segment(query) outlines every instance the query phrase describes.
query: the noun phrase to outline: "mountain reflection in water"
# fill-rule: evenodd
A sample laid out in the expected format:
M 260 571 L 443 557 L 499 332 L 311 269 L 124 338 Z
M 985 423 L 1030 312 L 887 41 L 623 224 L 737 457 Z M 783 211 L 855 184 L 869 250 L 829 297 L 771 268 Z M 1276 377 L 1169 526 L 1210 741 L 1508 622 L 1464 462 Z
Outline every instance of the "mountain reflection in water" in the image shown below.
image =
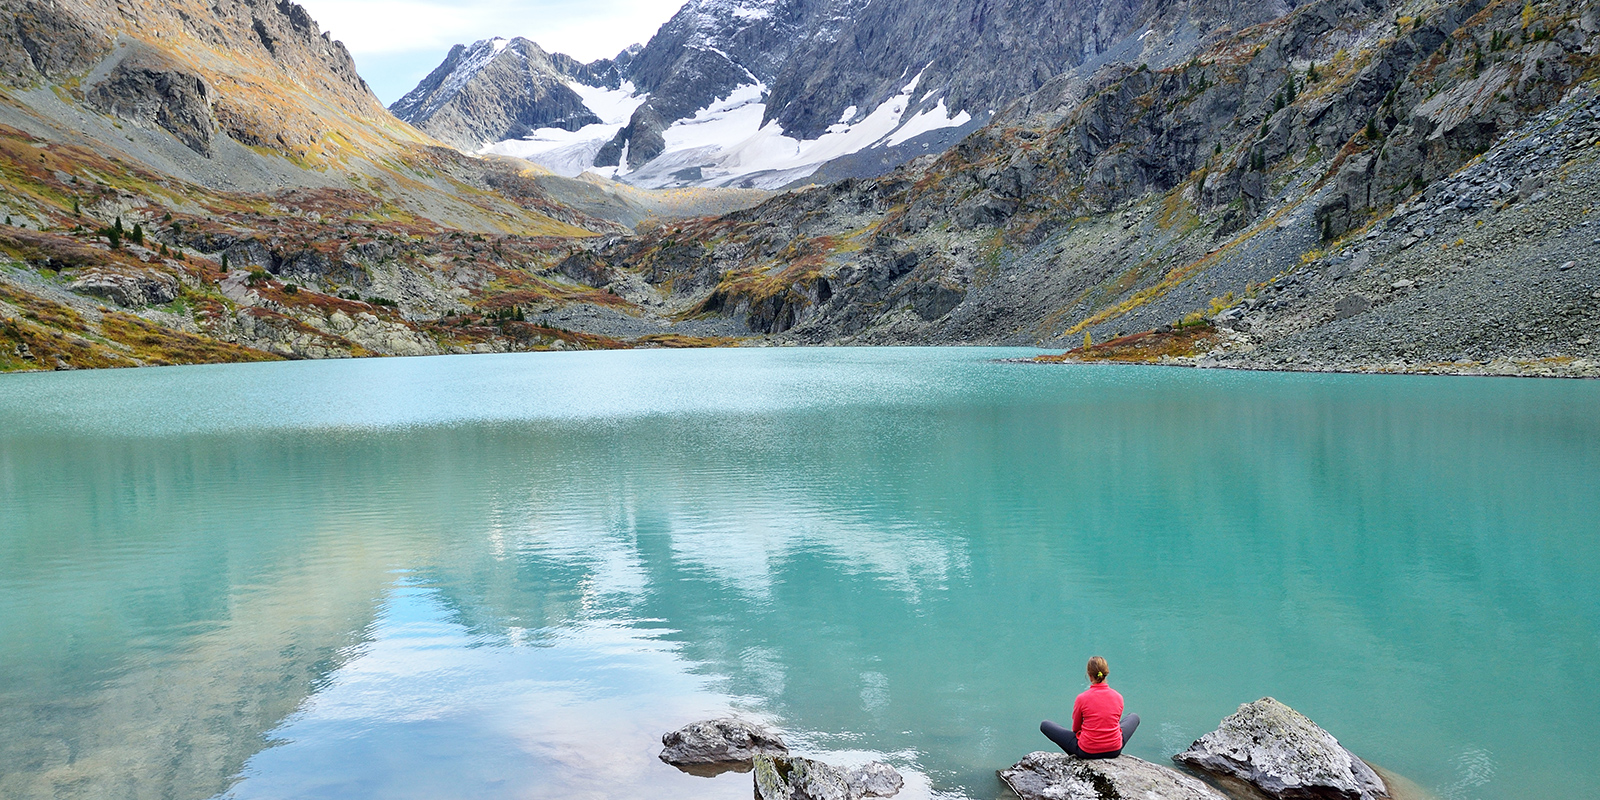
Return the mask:
M 0 620 L 0 794 L 9 797 L 749 797 L 749 776 L 688 777 L 654 760 L 660 733 L 696 718 L 734 711 L 777 724 L 801 751 L 844 761 L 883 757 L 910 773 L 906 796 L 994 796 L 994 770 L 1043 745 L 1038 719 L 1068 716 L 1086 655 L 1107 655 L 1118 687 L 1146 721 L 1130 752 L 1162 761 L 1242 702 L 1271 693 L 1311 715 L 1358 753 L 1444 793 L 1462 797 L 1575 796 L 1594 783 L 1592 720 L 1600 711 L 1600 543 L 1589 503 L 1600 491 L 1600 387 L 1585 383 L 1204 373 L 1146 369 L 1046 368 L 992 362 L 992 350 L 902 350 L 589 354 L 274 365 L 6 378 L 0 382 Z

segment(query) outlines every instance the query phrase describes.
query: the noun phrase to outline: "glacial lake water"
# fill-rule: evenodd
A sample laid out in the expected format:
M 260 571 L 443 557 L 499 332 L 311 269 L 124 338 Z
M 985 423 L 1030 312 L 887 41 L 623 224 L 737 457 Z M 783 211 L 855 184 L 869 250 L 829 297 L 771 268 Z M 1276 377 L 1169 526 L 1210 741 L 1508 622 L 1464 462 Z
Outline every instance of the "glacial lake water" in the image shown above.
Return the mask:
M 995 358 L 1032 352 L 977 349 L 774 349 L 543 354 L 217 366 L 0 376 L 0 797 L 113 799 L 749 798 L 748 775 L 687 776 L 655 760 L 662 732 L 703 717 L 734 712 L 779 726 L 797 751 L 844 763 L 883 757 L 909 776 L 902 798 L 999 798 L 995 770 L 1048 743 L 1036 731 L 1042 717 L 1066 721 L 1089 654 L 1108 657 L 1114 684 L 1144 721 L 1128 752 L 1162 762 L 1245 702 L 1270 694 L 1306 713 L 1357 753 L 1448 800 L 1596 797 L 1600 778 L 1600 382 L 1277 374 L 999 363 Z

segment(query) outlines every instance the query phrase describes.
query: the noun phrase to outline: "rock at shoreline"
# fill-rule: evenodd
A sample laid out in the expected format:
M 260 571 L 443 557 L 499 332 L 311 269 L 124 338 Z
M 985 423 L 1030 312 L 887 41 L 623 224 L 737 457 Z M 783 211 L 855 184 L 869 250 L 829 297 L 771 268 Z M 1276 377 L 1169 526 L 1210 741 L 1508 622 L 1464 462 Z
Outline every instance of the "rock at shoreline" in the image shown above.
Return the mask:
M 696 765 L 748 765 L 756 755 L 787 755 L 788 749 L 776 733 L 760 725 L 734 718 L 726 718 L 695 722 L 662 736 L 664 749 L 660 756 L 661 761 L 680 767 Z
M 796 757 L 772 756 L 763 754 L 754 757 L 755 800 L 858 800 L 869 797 L 892 797 L 903 787 L 903 777 L 886 763 L 874 762 L 846 770 L 815 760 Z
M 1080 760 L 1064 753 L 1032 752 L 1011 767 L 998 773 L 1002 781 L 1024 800 L 1144 800 L 1149 797 L 1164 800 L 1226 800 L 1225 796 L 1201 781 L 1172 769 L 1126 755 L 1111 759 Z
M 854 797 L 891 797 L 897 794 L 904 785 L 904 779 L 898 771 L 883 762 L 874 761 L 852 768 L 847 772 L 846 779 Z
M 1223 720 L 1218 729 L 1200 738 L 1185 751 L 1173 757 L 1178 763 L 1243 780 L 1273 798 L 1325 798 L 1341 800 L 1371 800 L 1389 797 L 1385 783 L 1367 764 L 1339 744 L 1334 737 L 1300 713 L 1269 697 L 1241 706 L 1238 711 Z

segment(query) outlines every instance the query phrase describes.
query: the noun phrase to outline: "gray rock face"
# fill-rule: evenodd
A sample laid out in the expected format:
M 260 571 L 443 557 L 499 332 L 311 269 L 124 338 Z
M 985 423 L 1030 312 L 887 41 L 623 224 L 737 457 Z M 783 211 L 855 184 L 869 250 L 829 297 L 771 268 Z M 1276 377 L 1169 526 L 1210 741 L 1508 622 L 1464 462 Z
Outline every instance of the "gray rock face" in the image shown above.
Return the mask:
M 93 268 L 78 278 L 70 287 L 73 291 L 103 298 L 126 307 L 158 305 L 170 302 L 178 296 L 180 289 L 178 281 L 170 275 L 149 269 L 133 273 L 109 272 Z
M 1121 798 L 1145 800 L 1225 800 L 1225 796 L 1201 781 L 1168 768 L 1129 756 L 1100 760 L 1080 760 L 1061 753 L 1033 752 L 1010 768 L 999 772 L 1000 779 L 1024 800 L 1117 800 Z
M 602 83 L 616 78 L 599 65 L 593 70 L 566 56 L 553 57 L 528 39 L 518 38 L 509 40 L 491 39 L 454 47 L 445 61 L 409 93 L 389 109 L 397 116 L 441 140 L 470 151 L 486 143 L 521 137 L 535 128 L 552 127 L 574 130 L 601 121 L 564 82 L 574 70 Z
M 750 761 L 758 755 L 786 755 L 788 750 L 777 734 L 761 726 L 739 719 L 728 718 L 695 722 L 662 736 L 664 749 L 660 756 L 662 761 L 675 765 L 725 764 Z
M 45 0 L 0 0 L 0 82 L 14 86 L 25 86 L 40 78 L 61 78 L 86 68 L 111 48 L 108 37 L 78 20 L 61 5 Z
M 1339 744 L 1335 738 L 1300 713 L 1270 697 L 1240 706 L 1239 710 L 1223 720 L 1219 728 L 1196 741 L 1190 748 L 1173 757 L 1178 763 L 1246 781 L 1273 798 L 1325 798 L 1343 800 L 1370 800 L 1388 797 L 1387 787 L 1370 767 Z
M 86 92 L 88 102 L 92 106 L 140 125 L 159 127 L 167 131 L 197 153 L 209 156 L 218 127 L 212 111 L 212 91 L 202 77 L 176 63 L 159 51 L 136 45 L 113 67 L 105 78 Z
M 892 797 L 903 787 L 903 778 L 891 767 L 878 761 L 846 770 L 813 759 L 760 755 L 754 759 L 755 800 L 859 800 L 866 797 Z

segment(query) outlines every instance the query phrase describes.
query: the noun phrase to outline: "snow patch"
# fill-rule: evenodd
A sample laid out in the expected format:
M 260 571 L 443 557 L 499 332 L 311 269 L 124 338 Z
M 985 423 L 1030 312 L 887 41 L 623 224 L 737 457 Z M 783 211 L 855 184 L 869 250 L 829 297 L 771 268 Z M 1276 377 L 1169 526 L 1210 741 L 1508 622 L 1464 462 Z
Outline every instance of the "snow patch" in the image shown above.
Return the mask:
M 917 114 L 907 114 L 924 73 L 919 72 L 895 95 L 852 124 L 860 109 L 852 106 L 816 140 L 801 140 L 787 135 L 776 121 L 763 124 L 767 87 L 756 80 L 741 86 L 687 119 L 677 121 L 664 132 L 665 150 L 660 156 L 630 173 L 624 151 L 620 167 L 593 168 L 593 158 L 627 123 L 648 94 L 636 94 L 632 83 L 613 91 L 572 82 L 568 84 L 602 121 L 573 132 L 551 127 L 537 130 L 521 139 L 498 142 L 479 151 L 524 158 L 568 177 L 588 171 L 649 188 L 691 185 L 714 186 L 751 186 L 770 190 L 809 176 L 828 161 L 874 147 L 900 145 L 927 132 L 966 125 L 973 117 L 965 111 L 951 115 L 943 99 Z
M 964 111 L 952 116 L 947 111 L 942 97 L 935 106 L 915 115 L 887 138 L 886 143 L 891 146 L 896 146 L 924 133 L 948 127 L 960 127 L 971 121 L 971 115 Z
M 775 121 L 763 125 L 765 85 L 758 83 L 738 87 L 731 95 L 696 113 L 695 117 L 675 123 L 665 132 L 666 152 L 631 175 L 630 182 L 652 188 L 688 184 L 774 188 L 811 175 L 826 162 L 876 146 L 897 145 L 925 132 L 967 124 L 972 118 L 966 111 L 951 117 L 942 99 L 932 108 L 906 118 L 911 99 L 924 73 L 919 72 L 900 91 L 853 125 L 845 121 L 856 115 L 856 109 L 850 109 L 820 137 L 814 140 L 801 140 L 788 136 Z
M 572 131 L 552 127 L 536 129 L 523 138 L 492 143 L 479 150 L 480 154 L 497 154 L 527 159 L 566 177 L 574 177 L 585 171 L 594 170 L 593 163 L 595 156 L 629 121 L 633 113 L 648 98 L 649 94 L 635 94 L 635 85 L 626 81 L 616 90 L 590 86 L 570 80 L 566 85 L 580 96 L 587 108 L 603 121 Z

